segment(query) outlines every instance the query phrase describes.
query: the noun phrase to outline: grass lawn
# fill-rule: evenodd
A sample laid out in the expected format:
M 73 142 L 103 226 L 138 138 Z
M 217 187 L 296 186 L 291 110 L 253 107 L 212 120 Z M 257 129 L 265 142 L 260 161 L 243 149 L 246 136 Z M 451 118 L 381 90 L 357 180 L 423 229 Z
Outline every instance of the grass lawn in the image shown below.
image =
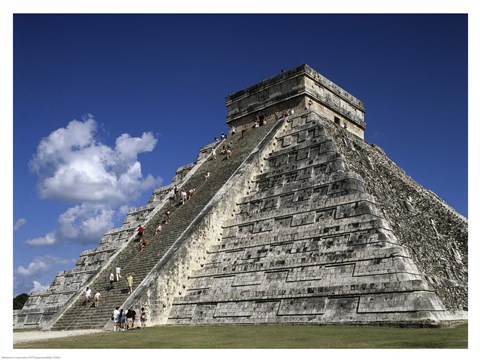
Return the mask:
M 109 349 L 113 348 L 152 349 L 353 349 L 410 349 L 435 348 L 468 349 L 468 327 L 466 323 L 452 328 L 401 328 L 364 326 L 360 327 L 346 326 L 278 325 L 181 326 L 168 326 L 150 327 L 122 332 L 109 332 L 17 344 L 14 349 Z

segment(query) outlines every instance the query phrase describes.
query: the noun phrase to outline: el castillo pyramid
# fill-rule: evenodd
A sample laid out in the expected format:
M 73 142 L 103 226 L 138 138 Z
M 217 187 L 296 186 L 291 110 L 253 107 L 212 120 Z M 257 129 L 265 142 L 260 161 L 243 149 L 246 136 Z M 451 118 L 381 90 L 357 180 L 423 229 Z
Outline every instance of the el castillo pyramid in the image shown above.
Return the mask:
M 111 313 L 114 308 L 145 307 L 149 325 L 174 324 L 257 324 L 261 323 L 368 324 L 411 326 L 437 326 L 467 319 L 468 305 L 468 221 L 437 196 L 414 181 L 377 146 L 364 141 L 365 110 L 362 102 L 308 66 L 301 65 L 226 97 L 228 137 L 204 146 L 194 163 L 180 167 L 171 183 L 154 191 L 147 205 L 129 212 L 123 225 L 104 234 L 96 248 L 81 253 L 73 269 L 60 272 L 47 291 L 32 294 L 23 309 L 14 313 L 14 327 L 38 327 L 44 329 L 112 328 Z M 102 293 L 100 306 L 86 306 L 84 292 L 87 286 Z M 110 271 L 118 265 L 122 268 L 123 279 L 108 292 Z M 136 234 L 137 225 L 143 225 L 149 244 L 140 252 Z M 182 205 L 180 196 L 174 197 L 173 185 L 185 190 L 196 189 L 192 196 Z M 134 276 L 134 293 L 128 294 L 125 279 L 128 272 Z M 230 141 L 234 146 L 229 159 L 222 151 Z M 163 229 L 155 235 L 155 230 L 160 223 Z M 166 210 L 171 213 L 167 223 Z

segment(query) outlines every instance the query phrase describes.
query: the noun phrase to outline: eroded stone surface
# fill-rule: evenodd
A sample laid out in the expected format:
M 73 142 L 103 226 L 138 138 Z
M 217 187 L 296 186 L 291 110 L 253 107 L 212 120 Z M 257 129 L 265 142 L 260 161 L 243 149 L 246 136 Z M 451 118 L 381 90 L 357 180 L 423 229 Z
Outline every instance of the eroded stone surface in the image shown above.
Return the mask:
M 186 295 L 175 299 L 168 323 L 214 323 L 297 322 L 330 323 L 435 322 L 450 311 L 465 310 L 467 294 L 466 243 L 466 222 L 436 197 L 409 178 L 381 152 L 316 113 L 308 112 L 288 120 L 276 136 L 274 149 L 264 157 L 264 162 L 251 181 L 251 188 L 238 203 L 234 217 L 223 222 L 223 235 L 220 243 L 209 248 L 209 254 L 202 268 L 191 274 Z M 430 209 L 427 217 L 415 210 L 417 202 Z M 439 268 L 439 254 L 447 265 Z M 437 231 L 430 224 L 430 219 L 436 219 Z M 421 263 L 417 254 L 421 251 L 423 255 Z M 378 190 L 383 191 L 379 201 Z M 426 225 L 431 229 L 422 232 Z M 412 231 L 413 222 L 417 230 Z

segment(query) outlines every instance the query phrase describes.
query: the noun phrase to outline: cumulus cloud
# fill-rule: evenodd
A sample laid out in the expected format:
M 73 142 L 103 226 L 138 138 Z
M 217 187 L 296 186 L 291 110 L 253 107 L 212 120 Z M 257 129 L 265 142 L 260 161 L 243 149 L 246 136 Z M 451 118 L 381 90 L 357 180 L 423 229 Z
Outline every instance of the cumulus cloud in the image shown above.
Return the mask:
M 13 277 L 14 282 L 15 296 L 21 293 L 29 293 L 43 291 L 49 288 L 49 285 L 42 285 L 40 279 L 40 278 L 51 275 L 51 272 L 56 265 L 69 266 L 75 262 L 75 259 L 69 259 L 61 258 L 53 255 L 37 256 L 26 266 L 19 266 L 14 270 Z
M 137 198 L 143 191 L 159 184 L 160 180 L 150 175 L 143 177 L 138 154 L 152 151 L 156 145 L 157 141 L 151 132 L 144 132 L 141 137 L 132 137 L 127 134 L 123 134 L 116 139 L 114 149 L 99 142 L 95 138 L 98 123 L 90 116 L 84 121 L 73 120 L 64 128 L 60 128 L 41 140 L 34 155 L 29 164 L 31 170 L 38 175 L 39 179 L 38 187 L 41 198 L 52 198 L 78 202 L 90 202 L 94 201 L 115 205 Z
M 117 213 L 119 217 L 125 217 L 128 213 L 130 209 L 131 208 L 127 205 L 124 205 L 119 208 Z
M 19 219 L 18 219 L 16 223 L 14 225 L 14 231 L 16 231 L 20 229 L 24 224 L 25 226 L 26 220 L 27 219 L 21 218 Z
M 106 231 L 114 227 L 114 219 L 115 211 L 109 207 L 101 204 L 84 203 L 70 208 L 58 217 L 59 226 L 56 230 L 49 233 L 42 237 L 33 238 L 26 241 L 28 245 L 34 246 L 53 245 L 66 242 L 71 242 L 85 244 L 96 243 Z
M 128 203 L 135 200 L 146 190 L 153 188 L 161 183 L 161 179 L 151 175 L 143 176 L 138 154 L 151 151 L 155 148 L 157 141 L 151 132 L 145 132 L 139 137 L 133 137 L 128 134 L 123 134 L 116 139 L 114 148 L 110 147 L 96 140 L 97 122 L 89 115 L 84 121 L 73 120 L 64 128 L 57 129 L 41 140 L 34 155 L 29 164 L 31 171 L 38 175 L 38 190 L 42 198 L 66 200 L 77 204 L 60 215 L 58 221 L 58 228 L 42 236 L 26 240 L 27 244 L 33 246 L 45 246 L 68 242 L 85 244 L 96 243 L 106 231 L 114 227 L 116 217 L 115 212 L 124 213 Z
M 39 282 L 37 281 L 33 281 L 33 287 L 30 291 L 29 293 L 42 292 L 49 289 L 50 286 L 48 285 L 43 285 Z
M 45 235 L 44 236 L 26 240 L 25 243 L 32 246 L 33 246 L 53 245 L 59 242 L 55 232 L 50 232 Z
M 39 277 L 43 275 L 48 273 L 53 266 L 60 264 L 65 265 L 75 261 L 71 259 L 66 259 L 60 258 L 56 256 L 50 255 L 45 256 L 39 256 L 37 257 L 25 267 L 23 266 L 19 266 L 15 269 L 14 274 L 16 276 L 25 277 L 29 277 L 34 276 Z

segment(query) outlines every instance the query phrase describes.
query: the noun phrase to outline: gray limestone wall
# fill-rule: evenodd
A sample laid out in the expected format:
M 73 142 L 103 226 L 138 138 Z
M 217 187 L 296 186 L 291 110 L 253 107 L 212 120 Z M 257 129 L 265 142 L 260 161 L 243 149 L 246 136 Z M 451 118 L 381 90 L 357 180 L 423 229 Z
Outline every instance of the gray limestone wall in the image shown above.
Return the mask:
M 468 221 L 436 195 L 416 182 L 399 167 L 377 146 L 360 141 L 339 127 L 326 123 L 325 128 L 333 137 L 347 160 L 349 168 L 362 177 L 367 191 L 377 199 L 378 208 L 390 223 L 399 243 L 410 253 L 415 263 L 448 310 L 455 311 L 468 310 Z
M 465 318 L 465 313 L 454 313 L 442 302 L 447 298 L 438 296 L 432 283 L 426 280 L 431 273 L 423 273 L 405 242 L 403 233 L 397 233 L 397 225 L 383 209 L 388 204 L 379 200 L 357 168 L 352 167 L 345 156 L 334 124 L 314 113 L 298 114 L 285 123 L 248 171 L 250 178 L 247 183 L 239 182 L 223 195 L 230 205 L 226 205 L 210 215 L 220 221 L 223 229 L 220 238 L 218 230 L 207 228 L 193 237 L 206 246 L 195 262 L 200 266 L 190 266 L 175 289 L 168 292 L 170 302 L 172 293 L 177 295 L 166 309 L 169 324 L 272 323 L 387 323 L 415 325 L 436 324 L 442 321 Z M 169 278 L 165 273 L 159 284 L 177 279 L 178 273 Z M 232 207 L 229 192 L 239 196 Z M 218 242 L 210 241 L 210 232 Z

